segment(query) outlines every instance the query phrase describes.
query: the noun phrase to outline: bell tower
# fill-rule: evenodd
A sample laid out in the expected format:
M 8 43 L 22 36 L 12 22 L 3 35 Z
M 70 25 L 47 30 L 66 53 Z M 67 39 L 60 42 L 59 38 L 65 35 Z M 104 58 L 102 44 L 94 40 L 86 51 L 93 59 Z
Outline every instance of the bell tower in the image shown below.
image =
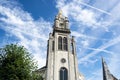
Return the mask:
M 69 22 L 68 18 L 63 16 L 62 13 L 62 11 L 59 11 L 58 15 L 56 15 L 54 22 L 53 28 L 53 32 L 49 34 L 49 37 L 47 51 L 47 59 L 46 68 L 47 66 L 46 80 L 84 80 L 82 75 L 80 74 L 79 74 L 78 70 L 78 66 L 76 54 L 76 50 L 75 46 L 76 48 L 74 37 L 71 38 L 70 35 Z

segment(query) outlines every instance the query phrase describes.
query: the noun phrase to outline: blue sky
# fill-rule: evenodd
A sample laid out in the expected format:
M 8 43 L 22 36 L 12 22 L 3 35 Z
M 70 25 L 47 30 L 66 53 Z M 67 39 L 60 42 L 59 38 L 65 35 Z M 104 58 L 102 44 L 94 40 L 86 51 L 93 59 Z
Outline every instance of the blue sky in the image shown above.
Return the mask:
M 63 13 L 63 15 L 68 17 L 70 22 L 71 35 L 75 36 L 77 51 L 79 70 L 85 77 L 86 80 L 102 80 L 101 56 L 103 56 L 105 59 L 108 65 L 110 72 L 116 76 L 118 78 L 120 78 L 119 69 L 120 71 L 120 58 L 119 60 L 120 54 L 120 22 L 120 10 L 119 12 L 120 5 L 120 1 L 118 0 L 66 0 L 0 0 L 0 47 L 3 47 L 5 44 L 16 43 L 23 45 L 34 55 L 35 60 L 39 61 L 38 62 L 39 67 L 41 67 L 45 65 L 46 57 L 46 48 L 49 32 L 52 32 L 52 27 L 55 15 L 57 15 L 59 9 L 61 9 Z

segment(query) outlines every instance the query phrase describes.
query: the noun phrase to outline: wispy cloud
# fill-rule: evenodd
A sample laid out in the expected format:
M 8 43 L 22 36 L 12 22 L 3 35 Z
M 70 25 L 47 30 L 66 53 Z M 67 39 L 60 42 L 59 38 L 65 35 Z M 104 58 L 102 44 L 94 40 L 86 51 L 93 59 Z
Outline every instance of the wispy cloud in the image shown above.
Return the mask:
M 82 6 L 79 4 L 75 2 L 77 1 L 73 1 L 69 3 L 65 3 L 65 0 L 64 2 L 62 1 L 58 1 L 58 5 L 60 8 L 61 9 L 62 9 L 64 13 L 63 12 L 64 15 L 69 17 L 73 19 L 75 21 L 79 22 L 79 21 L 83 23 L 84 24 L 86 24 L 90 26 L 93 25 L 99 25 L 99 23 L 96 23 L 96 17 L 93 15 L 95 15 L 91 10 L 87 9 L 82 9 Z M 61 4 L 62 5 L 59 4 L 60 2 Z
M 99 52 L 103 51 L 107 48 L 116 44 L 120 42 L 120 37 L 118 37 L 114 39 L 105 44 L 101 46 L 97 49 L 93 49 L 96 50 L 86 56 L 80 59 L 80 61 L 83 61 L 88 60 L 89 62 L 90 57 L 92 57 L 99 53 Z M 113 53 L 112 51 L 111 53 Z
M 0 5 L 0 26 L 1 24 L 0 29 L 1 29 L 5 31 L 10 35 L 13 35 L 8 38 L 13 37 L 11 38 L 16 39 L 12 41 L 21 45 L 26 46 L 24 47 L 28 49 L 28 51 L 34 55 L 34 57 L 38 62 L 39 67 L 43 66 L 45 65 L 46 57 L 46 49 L 48 36 L 48 32 L 52 31 L 51 30 L 51 23 L 46 21 L 41 17 L 39 20 L 35 20 L 31 17 L 30 13 L 27 12 L 21 9 L 23 8 L 20 7 L 15 5 L 17 2 L 12 3 L 13 4 L 14 4 L 14 5 L 11 5 L 10 6 L 11 2 L 9 1 L 0 1 L 0 3 L 3 3 L 1 4 Z M 8 41 L 9 43 L 9 38 Z
M 80 68 L 83 67 L 82 71 L 85 71 L 86 67 L 90 66 L 95 68 L 94 71 L 86 72 L 88 74 L 84 74 L 87 80 L 91 80 L 95 79 L 99 80 L 101 79 L 101 67 L 97 68 L 96 65 L 98 64 L 99 58 L 99 53 L 103 55 L 107 58 L 108 58 L 108 64 L 109 68 L 113 74 L 114 73 L 119 79 L 120 74 L 118 72 L 120 68 L 117 63 L 120 63 L 119 57 L 120 49 L 119 51 L 120 37 L 119 38 L 120 30 L 120 26 L 119 28 L 120 22 L 119 24 L 120 18 L 120 11 L 119 13 L 120 1 L 118 0 L 110 0 L 112 1 L 98 0 L 94 2 L 93 2 L 89 0 L 85 1 L 86 0 L 56 0 L 56 6 L 58 9 L 62 9 L 63 13 L 63 15 L 68 16 L 70 21 L 70 27 L 72 30 L 72 36 L 73 34 L 76 38 L 77 48 L 77 53 L 78 55 Z M 20 44 L 25 46 L 30 52 L 34 54 L 35 58 L 38 62 L 39 67 L 45 65 L 47 41 L 48 37 L 48 34 L 51 30 L 51 23 L 44 20 L 42 17 L 38 20 L 34 20 L 34 18 L 29 13 L 25 11 L 21 8 L 19 3 L 6 0 L 0 0 L 0 30 L 2 30 L 6 32 L 7 36 L 4 37 L 7 37 L 8 43 L 11 40 L 16 43 L 20 43 Z M 107 55 L 103 53 L 107 53 L 111 56 L 106 56 Z M 101 65 L 100 61 L 98 65 Z M 100 73 L 100 74 L 95 74 L 97 73 L 95 72 Z M 5 43 L 6 42 L 2 43 L 5 44 Z
M 117 72 L 117 68 L 119 71 L 120 66 L 119 66 L 115 63 L 119 62 L 119 58 L 117 56 L 119 56 L 119 49 L 115 49 L 119 47 L 115 47 L 120 43 L 120 32 L 117 30 L 120 29 L 119 25 L 120 25 L 119 20 L 120 22 L 120 16 L 119 12 L 120 2 L 119 0 L 113 0 L 109 1 L 101 0 L 96 1 L 86 0 L 66 0 L 60 1 L 62 0 L 57 0 L 57 6 L 55 6 L 59 9 L 62 9 L 64 15 L 69 17 L 71 25 L 70 24 L 72 31 L 72 36 L 73 34 L 76 38 L 77 50 L 79 60 L 79 64 L 80 66 L 82 65 L 86 68 L 86 64 L 89 64 L 88 66 L 96 67 L 95 70 L 96 71 L 98 71 L 103 70 L 99 67 L 94 66 L 97 65 L 99 62 L 99 65 L 101 65 L 98 59 L 100 56 L 100 54 L 106 58 L 110 59 L 108 65 L 111 65 L 110 67 L 111 67 L 110 70 L 118 77 L 120 76 L 118 70 Z M 100 73 L 99 75 L 94 74 L 90 76 L 91 73 L 87 72 L 84 70 L 82 69 L 82 71 L 85 71 L 87 74 L 84 75 L 87 77 L 87 80 L 92 80 L 95 78 L 98 80 L 103 79 L 101 78 L 96 78 L 97 76 L 102 77 Z M 112 65 L 113 65 L 115 66 L 112 67 Z M 84 68 L 83 67 L 79 67 L 81 68 Z M 108 54 L 103 54 L 106 53 Z M 115 54 L 116 56 L 114 56 Z M 93 71 L 92 73 L 94 73 Z M 95 65 L 92 65 L 93 64 Z
M 110 15 L 112 14 L 106 11 L 92 6 L 85 3 L 81 1 L 79 1 L 79 3 L 90 8 L 94 9 L 98 11 L 106 14 Z

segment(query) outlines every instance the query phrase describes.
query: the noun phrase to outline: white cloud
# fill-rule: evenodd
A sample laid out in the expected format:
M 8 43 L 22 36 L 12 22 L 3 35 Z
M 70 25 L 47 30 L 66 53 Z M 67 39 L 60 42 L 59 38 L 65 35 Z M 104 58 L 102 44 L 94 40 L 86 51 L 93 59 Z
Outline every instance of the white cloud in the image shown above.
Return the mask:
M 65 1 L 67 0 L 58 0 L 57 5 L 58 8 L 62 8 L 60 7 L 65 5 Z
M 103 78 L 102 73 L 102 69 L 98 69 L 100 70 L 97 70 L 93 72 L 92 73 L 91 75 L 93 76 L 87 77 L 87 80 L 95 80 L 93 79 L 98 80 L 102 80 L 103 79 L 102 76 Z M 100 73 L 100 74 L 99 75 L 99 73 Z
M 0 28 L 2 29 L 11 35 L 13 36 L 10 36 L 14 39 L 17 39 L 17 43 L 21 44 L 22 45 L 26 47 L 24 48 L 27 48 L 30 53 L 31 53 L 36 57 L 34 57 L 38 62 L 39 67 L 43 66 L 45 65 L 46 57 L 46 52 L 47 54 L 46 50 L 47 44 L 48 34 L 51 30 L 51 23 L 44 20 L 45 19 L 40 18 L 39 20 L 35 20 L 31 17 L 30 13 L 23 11 L 21 8 L 14 5 L 13 4 L 11 8 L 11 5 L 6 5 L 0 4 L 0 16 L 1 14 L 0 20 L 0 24 L 1 24 Z M 4 4 L 11 4 L 11 2 L 5 2 L 3 1 Z
M 119 49 L 116 50 L 116 45 L 120 43 L 119 35 L 120 34 L 119 30 L 120 30 L 119 24 L 120 26 L 119 20 L 120 22 L 120 13 L 119 15 L 120 1 L 118 0 L 107 0 L 109 1 L 101 0 L 92 1 L 90 0 L 66 0 L 63 3 L 61 2 L 62 5 L 58 7 L 58 2 L 62 1 L 61 0 L 57 0 L 57 8 L 62 9 L 63 13 L 63 15 L 67 16 L 70 20 L 71 25 L 71 29 L 75 29 L 73 30 L 72 31 L 72 35 L 74 35 L 76 39 L 77 48 L 79 49 L 78 51 L 79 61 L 78 61 L 80 64 L 81 65 L 85 64 L 85 67 L 90 65 L 87 64 L 97 64 L 96 57 L 97 59 L 100 55 L 101 54 L 104 55 L 106 57 L 110 58 L 110 61 L 109 61 L 111 66 L 110 70 L 111 70 L 115 75 L 116 73 L 118 78 L 120 76 L 118 71 L 120 67 L 115 63 L 117 63 L 119 62 L 119 58 L 117 56 L 119 56 Z M 100 80 L 100 75 L 93 74 L 93 75 L 87 78 L 87 80 L 91 80 L 95 79 Z M 114 49 L 111 49 L 111 47 L 115 47 Z M 107 55 L 103 53 L 108 53 Z M 88 71 L 88 75 L 90 74 Z M 114 56 L 115 53 L 116 56 Z M 111 56 L 113 57 L 110 57 Z
M 81 41 L 81 42 L 84 48 L 85 47 L 89 46 L 89 41 L 87 40 L 83 40 L 85 41 Z
M 118 0 L 105 1 L 103 0 L 98 0 L 93 3 L 89 5 L 89 0 L 85 1 L 88 3 L 84 3 L 84 0 L 57 0 L 57 5 L 56 5 L 58 8 L 63 10 L 63 14 L 69 17 L 71 24 L 71 29 L 75 28 L 76 31 L 72 31 L 72 35 L 76 36 L 77 46 L 79 48 L 81 48 L 81 51 L 76 53 L 79 53 L 84 52 L 82 53 L 82 57 L 79 57 L 79 63 L 83 66 L 85 66 L 81 64 L 86 64 L 86 66 L 90 66 L 87 64 L 96 64 L 98 61 L 97 57 L 98 53 L 102 52 L 106 53 L 110 53 L 111 57 L 109 63 L 111 72 L 116 73 L 117 77 L 119 77 L 118 71 L 120 68 L 117 64 L 119 61 L 119 47 L 115 45 L 120 43 L 119 34 L 120 27 L 116 28 L 116 26 L 120 25 L 119 22 L 120 18 L 119 9 L 120 4 Z M 34 20 L 30 14 L 31 13 L 26 12 L 19 7 L 15 6 L 18 3 L 7 1 L 2 1 L 0 0 L 0 29 L 2 29 L 8 33 L 6 34 L 12 35 L 9 37 L 14 37 L 18 42 L 26 47 L 30 52 L 34 54 L 35 58 L 38 62 L 40 67 L 44 65 L 45 65 L 46 57 L 46 48 L 47 44 L 48 34 L 51 30 L 51 23 L 46 21 L 42 18 L 38 20 Z M 100 80 L 101 78 L 101 74 L 96 74 L 96 72 L 92 72 L 93 76 L 87 77 L 87 80 L 91 80 L 95 79 Z M 106 32 L 110 32 L 110 31 L 114 33 L 116 35 L 117 33 L 117 36 L 107 35 Z M 105 36 L 112 36 L 112 38 L 108 39 L 102 37 Z M 95 47 L 94 48 L 95 44 L 99 44 L 101 41 L 102 45 Z M 112 49 L 107 50 L 107 48 L 112 47 L 114 46 L 114 48 Z M 88 49 L 93 51 L 90 52 L 86 52 L 89 50 Z M 97 69 L 97 73 L 100 73 L 99 70 L 98 71 Z M 113 55 L 114 52 L 117 55 Z M 8 40 L 9 42 L 9 38 L 8 36 Z M 84 44 L 84 48 L 83 50 L 83 46 Z M 89 76 L 89 71 L 88 74 Z
M 103 28 L 105 27 L 100 25 L 104 23 L 97 20 L 99 16 L 98 12 L 102 13 L 109 16 L 110 15 L 112 15 L 110 13 L 101 9 L 99 9 L 88 4 L 84 3 L 84 1 L 80 0 L 72 0 L 67 2 L 66 0 L 62 0 L 61 2 L 61 0 L 57 0 L 57 6 L 56 7 L 60 9 L 62 9 L 63 13 L 63 15 L 67 16 L 72 19 L 73 22 L 78 22 L 79 24 L 80 26 L 80 24 L 87 25 L 89 27 L 93 28 L 97 28 L 102 27 Z M 60 2 L 62 5 L 59 5 Z M 85 7 L 87 8 L 83 8 L 83 6 Z
M 113 75 L 117 77 L 119 80 L 120 78 L 120 77 L 119 73 L 116 73 L 116 71 L 120 69 L 120 65 L 119 67 L 120 63 L 119 55 L 120 57 L 120 52 L 119 47 L 120 49 L 120 43 L 118 43 L 118 44 L 112 47 L 112 51 L 114 51 L 114 54 L 112 54 L 108 61 L 109 62 L 108 66 L 110 70 L 111 73 L 113 73 Z
M 90 53 L 86 56 L 80 59 L 80 61 L 88 61 L 89 63 L 89 59 L 99 53 L 100 52 L 105 50 L 103 49 L 105 49 L 116 44 L 120 42 L 120 37 L 118 37 L 114 39 L 105 44 L 101 46 L 96 50 L 91 53 Z M 112 51 L 111 53 L 113 53 Z

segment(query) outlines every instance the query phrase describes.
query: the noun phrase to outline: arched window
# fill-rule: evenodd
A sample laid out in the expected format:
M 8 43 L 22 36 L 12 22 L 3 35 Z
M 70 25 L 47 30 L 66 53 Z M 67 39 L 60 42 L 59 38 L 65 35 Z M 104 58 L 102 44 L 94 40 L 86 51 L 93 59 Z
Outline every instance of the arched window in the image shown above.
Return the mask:
M 60 80 L 68 80 L 68 72 L 66 68 L 62 67 L 60 70 Z
M 65 36 L 63 39 L 63 49 L 67 51 L 68 50 L 68 46 L 67 39 Z
M 61 50 L 62 50 L 62 38 L 63 37 L 59 36 L 58 41 L 58 49 Z

